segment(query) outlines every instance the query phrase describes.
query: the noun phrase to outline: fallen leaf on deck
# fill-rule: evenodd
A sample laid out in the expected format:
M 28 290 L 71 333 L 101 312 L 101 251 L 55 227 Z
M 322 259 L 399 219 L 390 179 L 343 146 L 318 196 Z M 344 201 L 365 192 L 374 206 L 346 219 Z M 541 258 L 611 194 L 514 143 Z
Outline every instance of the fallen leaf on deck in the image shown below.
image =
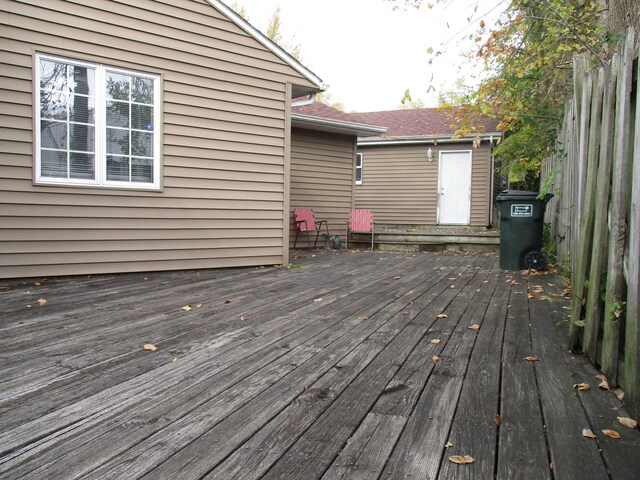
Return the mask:
M 453 444 L 451 442 L 447 442 L 444 446 L 445 448 L 449 448 L 453 447 Z
M 587 438 L 595 439 L 597 438 L 596 436 L 591 429 L 583 429 L 582 434 L 583 436 Z
M 441 343 L 441 340 L 439 339 L 433 339 L 429 342 L 432 344 L 437 344 Z
M 39 298 L 37 302 L 39 305 L 43 305 L 47 304 L 47 300 L 43 298 Z
M 605 381 L 609 379 L 604 375 L 602 374 L 598 374 L 600 375 L 596 375 L 595 378 L 602 381 L 604 380 Z
M 601 389 L 606 390 L 610 390 L 610 387 L 607 380 L 604 380 L 597 386 Z
M 469 326 L 468 329 L 476 331 L 480 329 L 480 325 L 478 324 L 473 324 Z
M 231 300 L 227 300 L 229 299 L 226 300 L 222 303 L 226 304 L 230 304 L 231 302 Z
M 440 314 L 438 315 L 437 316 L 438 319 L 448 318 L 448 315 L 444 314 Z
M 157 347 L 155 345 L 151 344 L 147 344 L 143 345 L 143 347 L 144 350 L 152 351 L 156 351 L 157 349 Z
M 495 426 L 500 426 L 501 424 L 501 416 L 499 415 L 495 415 L 494 418 L 494 423 L 497 425 Z
M 240 321 L 244 321 L 248 320 L 248 317 L 244 316 L 241 316 L 240 319 Z
M 613 392 L 622 404 L 624 405 L 625 399 L 624 391 L 620 388 L 617 388 L 613 390 Z
M 455 288 L 455 285 L 450 285 L 450 288 L 453 288 L 451 289 Z
M 393 278 L 394 280 L 398 280 L 402 277 L 398 276 L 394 276 Z
M 172 363 L 177 361 L 177 357 L 173 357 L 171 361 Z
M 433 355 L 432 357 L 432 361 L 434 364 L 438 363 L 438 362 L 440 358 L 438 355 Z
M 524 360 L 533 362 L 534 361 L 539 361 L 539 358 L 534 356 L 526 356 L 528 357 L 524 357 Z
M 40 286 L 42 284 L 39 282 L 34 282 L 33 284 L 36 286 Z
M 186 311 L 187 311 L 187 312 L 191 310 L 192 308 L 188 305 L 184 306 L 180 309 Z
M 574 384 L 573 388 L 582 391 L 586 391 L 591 389 L 590 384 L 586 383 L 581 383 L 577 384 Z
M 319 303 L 323 301 L 323 298 L 318 298 L 314 299 L 315 304 L 316 303 Z
M 468 455 L 461 456 L 459 455 L 453 455 L 448 457 L 449 461 L 456 464 L 470 464 L 474 462 L 474 458 Z
M 633 429 L 637 428 L 637 421 L 631 418 L 625 417 L 617 417 L 618 420 L 620 424 L 626 427 Z
M 202 304 L 197 304 L 196 307 L 198 308 L 200 308 L 204 305 Z
M 609 429 L 606 429 L 602 430 L 602 433 L 607 436 L 614 439 L 620 439 L 621 437 L 619 433 L 614 430 Z
M 360 316 L 359 319 L 360 320 L 365 321 L 363 320 L 368 320 L 368 317 L 363 315 L 364 316 Z
M 534 294 L 529 294 L 528 297 L 530 299 L 537 299 L 539 298 L 538 295 Z
M 484 279 L 483 284 L 485 284 L 489 283 L 489 280 L 485 280 Z

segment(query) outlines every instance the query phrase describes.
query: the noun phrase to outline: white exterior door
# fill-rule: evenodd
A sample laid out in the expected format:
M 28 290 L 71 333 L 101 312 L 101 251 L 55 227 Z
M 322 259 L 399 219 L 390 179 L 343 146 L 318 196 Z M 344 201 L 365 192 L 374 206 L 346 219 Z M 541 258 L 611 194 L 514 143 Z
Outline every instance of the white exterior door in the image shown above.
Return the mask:
M 455 152 L 441 152 L 439 161 L 438 224 L 445 225 L 468 225 L 470 221 L 470 203 L 472 160 L 471 151 L 459 151 Z

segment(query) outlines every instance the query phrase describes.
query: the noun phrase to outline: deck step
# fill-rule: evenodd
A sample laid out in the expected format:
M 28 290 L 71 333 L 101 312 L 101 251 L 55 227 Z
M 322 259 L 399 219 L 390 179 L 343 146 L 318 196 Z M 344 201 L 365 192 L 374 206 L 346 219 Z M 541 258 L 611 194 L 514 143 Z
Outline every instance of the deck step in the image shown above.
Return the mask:
M 472 234 L 433 233 L 417 232 L 386 232 L 376 232 L 374 242 L 376 250 L 389 251 L 415 251 L 413 252 L 445 250 L 480 251 L 499 251 L 500 237 L 492 231 L 486 233 L 480 232 Z M 370 234 L 350 234 L 349 247 L 356 249 L 370 249 Z

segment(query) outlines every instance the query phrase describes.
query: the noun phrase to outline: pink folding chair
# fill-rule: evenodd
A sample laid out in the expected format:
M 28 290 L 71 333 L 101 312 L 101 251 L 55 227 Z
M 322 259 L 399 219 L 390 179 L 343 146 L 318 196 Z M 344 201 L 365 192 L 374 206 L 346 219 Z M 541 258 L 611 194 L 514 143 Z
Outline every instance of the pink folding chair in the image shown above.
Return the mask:
M 347 222 L 346 235 L 346 248 L 348 249 L 349 232 L 358 233 L 371 233 L 371 249 L 373 252 L 374 246 L 374 230 L 375 224 L 372 211 L 363 209 L 355 209 L 350 212 L 349 219 Z
M 296 248 L 298 236 L 301 232 L 306 232 L 309 249 L 311 248 L 309 232 L 316 232 L 316 237 L 313 248 L 316 248 L 317 242 L 323 226 L 324 224 L 325 233 L 324 234 L 329 240 L 330 236 L 327 220 L 316 220 L 315 214 L 311 208 L 294 208 L 294 218 L 297 230 L 294 245 L 294 249 Z

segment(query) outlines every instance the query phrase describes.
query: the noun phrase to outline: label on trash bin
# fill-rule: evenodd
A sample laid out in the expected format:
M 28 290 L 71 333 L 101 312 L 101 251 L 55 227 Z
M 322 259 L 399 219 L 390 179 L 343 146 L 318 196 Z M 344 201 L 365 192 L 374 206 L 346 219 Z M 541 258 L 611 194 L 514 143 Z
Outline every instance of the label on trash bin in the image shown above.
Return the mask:
M 511 207 L 511 217 L 533 217 L 533 204 L 512 204 Z

